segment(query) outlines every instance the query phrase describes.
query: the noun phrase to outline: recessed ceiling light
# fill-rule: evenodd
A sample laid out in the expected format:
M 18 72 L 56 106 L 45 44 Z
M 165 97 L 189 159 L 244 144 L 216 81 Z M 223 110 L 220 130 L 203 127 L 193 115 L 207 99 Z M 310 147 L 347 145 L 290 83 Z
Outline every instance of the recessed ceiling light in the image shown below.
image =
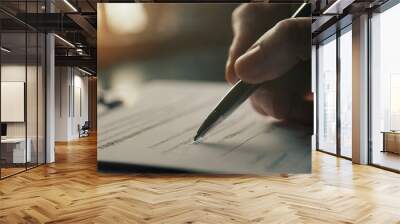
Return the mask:
M 79 70 L 85 74 L 88 74 L 86 75 L 92 76 L 93 74 L 85 70 L 78 67 L 78 71 Z
M 68 41 L 62 37 L 56 34 L 53 35 L 63 42 L 69 46 L 73 48 L 76 48 L 75 45 Z
M 68 5 L 74 12 L 78 12 L 78 11 L 68 0 L 64 0 L 64 3 Z
M 322 14 L 326 15 L 327 14 L 341 14 L 343 10 L 343 7 L 348 4 L 350 4 L 353 2 L 350 0 L 337 0 L 327 8 Z
M 308 3 L 302 3 L 300 6 L 291 17 L 292 18 L 298 17 L 297 16 L 302 10 L 306 5 Z

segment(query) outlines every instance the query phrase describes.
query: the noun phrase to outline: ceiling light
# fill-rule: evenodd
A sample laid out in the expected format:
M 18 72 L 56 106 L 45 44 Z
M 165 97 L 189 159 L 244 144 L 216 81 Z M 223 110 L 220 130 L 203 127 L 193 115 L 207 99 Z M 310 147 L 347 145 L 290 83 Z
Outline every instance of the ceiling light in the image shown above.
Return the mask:
M 53 35 L 63 42 L 69 46 L 73 48 L 75 48 L 75 45 L 65 39 L 60 36 L 56 34 Z
M 1 51 L 8 53 L 9 53 L 12 51 L 4 47 L 1 47 L 1 49 L 0 47 Z
M 291 17 L 292 18 L 298 17 L 297 16 L 303 9 L 306 5 L 308 3 L 302 3 L 300 6 Z
M 78 12 L 78 11 L 68 0 L 64 0 L 64 3 L 68 5 L 74 12 Z
M 322 14 L 326 15 L 329 14 L 339 14 L 343 13 L 343 10 L 354 2 L 354 0 L 337 0 L 325 10 L 324 11 Z
M 78 70 L 90 76 L 94 75 L 93 74 L 85 70 L 78 67 Z
M 76 51 L 78 55 L 85 55 L 85 52 L 82 50 L 84 49 L 78 48 L 77 47 Z

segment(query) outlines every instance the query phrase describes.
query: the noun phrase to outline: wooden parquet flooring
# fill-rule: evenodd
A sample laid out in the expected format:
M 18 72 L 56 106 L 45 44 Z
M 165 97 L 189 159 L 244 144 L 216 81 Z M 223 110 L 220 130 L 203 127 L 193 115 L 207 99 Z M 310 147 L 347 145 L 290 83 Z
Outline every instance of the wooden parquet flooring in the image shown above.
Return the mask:
M 400 223 L 400 175 L 368 166 L 351 165 L 351 162 L 318 152 L 313 152 L 313 174 L 307 175 L 272 176 L 266 177 L 242 176 L 153 175 L 102 174 L 96 173 L 96 140 L 94 136 L 67 144 L 57 144 L 56 163 L 39 167 L 24 173 L 0 181 L 0 223 L 159 223 L 374 223 Z

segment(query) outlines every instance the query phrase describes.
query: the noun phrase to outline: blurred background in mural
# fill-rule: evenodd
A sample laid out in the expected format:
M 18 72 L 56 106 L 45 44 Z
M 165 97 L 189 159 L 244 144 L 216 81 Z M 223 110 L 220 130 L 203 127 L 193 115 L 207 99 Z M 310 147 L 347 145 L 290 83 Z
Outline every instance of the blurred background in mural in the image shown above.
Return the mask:
M 149 3 L 143 4 L 121 3 L 119 4 L 98 4 L 98 50 L 99 88 L 100 102 L 106 102 L 109 106 L 119 104 L 114 101 L 121 101 L 128 106 L 134 103 L 136 92 L 143 81 L 154 79 L 195 80 L 224 81 L 225 65 L 230 44 L 232 39 L 231 13 L 239 4 L 224 4 L 224 7 L 214 7 L 219 4 L 155 4 Z M 102 110 L 101 104 L 98 111 Z

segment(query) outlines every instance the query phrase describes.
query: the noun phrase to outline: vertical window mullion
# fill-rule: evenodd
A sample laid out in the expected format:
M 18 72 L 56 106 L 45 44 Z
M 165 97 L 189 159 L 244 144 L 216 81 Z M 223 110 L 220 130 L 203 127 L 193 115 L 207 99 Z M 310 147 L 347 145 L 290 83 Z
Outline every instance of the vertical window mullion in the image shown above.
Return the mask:
M 316 63 L 315 61 L 316 66 L 315 70 L 316 74 L 315 80 L 316 84 L 315 93 L 315 103 L 316 111 L 315 109 L 316 117 L 316 126 L 315 124 L 316 130 L 316 148 L 318 151 L 319 147 L 319 74 L 319 44 L 317 44 L 316 47 L 316 58 L 315 56 Z
M 29 25 L 25 24 L 25 86 L 24 91 L 25 91 L 24 95 L 25 95 L 24 106 L 24 110 L 25 130 L 25 170 L 27 170 L 27 160 L 28 156 L 27 153 L 28 145 L 27 136 L 28 128 L 27 109 L 27 94 L 28 84 L 27 86 L 28 78 L 28 33 L 28 26 Z M 25 2 L 25 21 L 27 21 L 27 4 L 28 4 L 27 0 Z
M 367 61 L 368 71 L 367 69 L 368 88 L 367 93 L 368 91 L 368 101 L 367 99 L 368 105 L 368 116 L 367 114 L 368 120 L 367 128 L 368 130 L 368 148 L 367 163 L 372 165 L 373 161 L 373 156 L 372 135 L 372 87 L 371 83 L 372 75 L 372 66 L 371 62 L 372 52 L 372 33 L 371 24 L 372 16 L 372 12 L 368 12 L 368 27 L 367 36 L 368 42 L 367 47 L 368 45 Z
M 341 156 L 341 119 L 340 110 L 341 96 L 340 98 L 341 92 L 340 88 L 341 80 L 341 76 L 340 55 L 340 38 L 341 34 L 340 30 L 337 30 L 336 35 L 336 152 L 337 156 Z
M 40 165 L 39 164 L 39 33 L 37 30 L 36 35 L 36 79 L 36 166 Z M 39 1 L 37 0 L 36 3 L 36 13 L 39 13 Z

